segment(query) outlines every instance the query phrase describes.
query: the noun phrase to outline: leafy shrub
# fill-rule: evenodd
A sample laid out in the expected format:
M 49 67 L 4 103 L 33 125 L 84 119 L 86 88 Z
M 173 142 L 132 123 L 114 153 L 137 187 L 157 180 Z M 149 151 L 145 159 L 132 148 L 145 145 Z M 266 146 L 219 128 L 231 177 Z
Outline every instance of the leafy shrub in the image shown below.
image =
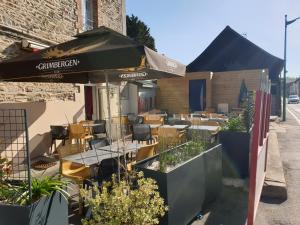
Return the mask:
M 103 182 L 100 190 L 95 185 L 94 190 L 95 195 L 91 196 L 87 190 L 82 189 L 81 194 L 85 199 L 86 203 L 91 207 L 92 215 L 92 219 L 83 219 L 82 221 L 84 225 L 134 225 L 153 225 L 159 223 L 159 218 L 163 216 L 167 208 L 164 204 L 164 200 L 160 197 L 156 183 L 153 179 L 143 177 L 143 173 L 141 172 L 137 174 L 135 186 L 125 180 L 118 182 L 115 175 L 112 176 L 112 182 Z
M 229 118 L 228 122 L 223 125 L 221 129 L 224 131 L 228 131 L 239 132 L 245 131 L 245 128 L 243 118 L 240 116 L 235 116 L 237 117 L 233 117 Z

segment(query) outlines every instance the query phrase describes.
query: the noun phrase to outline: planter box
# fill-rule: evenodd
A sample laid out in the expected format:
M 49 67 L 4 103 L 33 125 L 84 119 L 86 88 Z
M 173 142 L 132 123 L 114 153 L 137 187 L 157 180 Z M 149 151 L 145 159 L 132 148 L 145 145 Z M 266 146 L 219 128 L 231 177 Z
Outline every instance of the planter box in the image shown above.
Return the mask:
M 61 225 L 68 225 L 68 203 L 66 199 L 58 192 L 54 192 L 51 196 L 44 197 L 32 204 L 27 206 L 12 205 L 0 204 L 0 225 Z
M 204 153 L 205 185 L 205 197 L 203 205 L 203 209 L 206 209 L 207 205 L 212 202 L 215 201 L 221 192 L 222 184 L 222 145 L 219 145 L 215 147 L 210 149 Z
M 243 179 L 249 177 L 249 160 L 250 148 L 251 144 L 252 130 L 249 132 L 251 133 L 241 132 L 223 131 L 219 132 L 219 141 L 223 146 L 223 176 L 233 178 L 241 178 Z
M 169 208 L 168 212 L 166 214 L 162 219 L 160 224 L 179 225 L 183 225 L 187 224 L 201 212 L 203 203 L 205 202 L 206 194 L 211 185 L 219 184 L 222 180 L 216 182 L 217 179 L 211 182 L 207 182 L 208 187 L 206 187 L 206 176 L 205 166 L 209 166 L 214 171 L 210 174 L 218 174 L 215 170 L 220 170 L 219 173 L 221 173 L 221 156 L 217 166 L 213 166 L 213 162 L 206 165 L 205 159 L 214 158 L 215 154 L 212 152 L 217 151 L 221 152 L 221 145 L 218 145 L 206 152 L 204 152 L 199 155 L 194 157 L 168 172 L 164 172 L 148 169 L 147 168 L 151 163 L 157 160 L 158 155 L 136 164 L 135 168 L 139 171 L 143 171 L 145 176 L 146 177 L 155 179 L 158 185 L 160 194 L 164 199 Z M 209 192 L 210 198 L 208 199 L 213 199 L 213 195 L 218 191 L 216 189 L 212 189 L 213 191 Z

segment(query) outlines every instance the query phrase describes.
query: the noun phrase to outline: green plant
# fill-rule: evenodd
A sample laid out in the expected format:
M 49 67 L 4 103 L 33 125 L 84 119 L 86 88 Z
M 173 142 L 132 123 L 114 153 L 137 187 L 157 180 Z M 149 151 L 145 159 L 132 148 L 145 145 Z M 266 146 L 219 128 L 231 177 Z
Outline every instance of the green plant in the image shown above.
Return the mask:
M 221 130 L 226 131 L 231 131 L 236 132 L 245 131 L 245 125 L 242 117 L 240 116 L 235 116 L 237 117 L 233 117 L 229 118 L 228 122 L 225 123 L 221 128 Z
M 153 225 L 159 223 L 159 218 L 163 216 L 167 208 L 164 204 L 164 200 L 160 197 L 156 183 L 153 179 L 143 177 L 143 173 L 141 172 L 136 175 L 136 182 L 130 183 L 125 180 L 118 182 L 115 175 L 112 176 L 112 181 L 103 183 L 100 191 L 98 187 L 94 187 L 95 195 L 91 196 L 87 190 L 82 189 L 81 194 L 85 199 L 85 200 L 91 208 L 92 212 L 92 219 L 83 219 L 82 221 L 84 225 L 134 225 Z
M 65 187 L 66 187 L 68 183 L 67 181 L 63 181 L 57 178 L 53 177 L 46 177 L 42 179 L 36 178 L 32 180 L 31 190 L 32 192 L 32 196 L 31 201 L 29 195 L 29 188 L 28 183 L 22 182 L 18 185 L 13 185 L 9 183 L 2 183 L 0 191 L 0 201 L 9 204 L 14 204 L 25 205 L 30 204 L 38 200 L 44 196 L 49 196 L 52 192 L 56 191 L 61 193 L 65 198 L 69 198 L 69 194 L 65 191 Z
M 1 158 L 1 154 L 0 156 L 0 184 L 4 182 L 4 181 L 10 173 L 11 169 L 11 163 L 13 163 L 6 158 Z
M 243 121 L 246 131 L 249 133 L 251 129 L 253 123 L 254 111 L 254 103 L 253 99 L 254 99 L 252 94 L 250 93 L 245 100 L 243 104 L 244 108 L 243 117 Z
M 31 185 L 32 197 L 30 202 L 29 198 L 29 188 L 28 183 L 21 183 L 23 184 L 19 187 L 19 192 L 20 194 L 16 200 L 16 202 L 20 204 L 20 205 L 24 205 L 32 203 L 38 200 L 44 196 L 50 196 L 52 192 L 56 191 L 60 193 L 66 198 L 70 197 L 69 196 L 68 192 L 64 191 L 67 186 L 68 182 L 55 177 L 46 177 L 42 179 L 36 179 L 38 178 L 33 179 Z
M 2 183 L 0 186 L 0 202 L 8 204 L 15 204 L 19 191 L 18 187 L 10 184 L 8 183 Z
M 159 155 L 159 170 L 163 172 L 166 172 L 168 166 L 175 166 L 180 163 L 184 162 L 198 155 L 202 152 L 207 148 L 207 144 L 205 142 L 198 140 L 194 140 L 189 142 L 188 142 L 178 146 L 168 151 L 162 152 Z

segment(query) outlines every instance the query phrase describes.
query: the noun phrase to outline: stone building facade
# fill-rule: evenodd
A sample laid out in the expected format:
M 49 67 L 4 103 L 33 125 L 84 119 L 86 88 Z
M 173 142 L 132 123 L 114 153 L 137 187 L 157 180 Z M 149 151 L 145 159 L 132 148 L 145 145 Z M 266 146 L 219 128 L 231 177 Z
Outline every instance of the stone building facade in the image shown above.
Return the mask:
M 27 54 L 29 52 L 21 49 L 21 42 L 23 39 L 32 41 L 48 46 L 69 40 L 75 35 L 84 30 L 83 17 L 83 8 L 87 0 L 0 0 L 0 60 L 8 59 L 20 55 Z M 27 102 L 38 101 L 57 100 L 74 101 L 79 88 L 72 84 L 44 84 L 22 83 L 0 83 L 0 103 L 7 102 Z M 93 21 L 93 27 L 104 25 L 124 34 L 126 33 L 125 14 L 125 0 L 89 0 L 92 9 Z
M 125 9 L 125 0 L 0 0 L 0 61 L 24 54 L 30 54 L 29 50 L 23 50 L 21 47 L 22 40 L 28 40 L 43 46 L 49 46 L 64 42 L 73 38 L 73 36 L 85 30 L 95 28 L 99 26 L 104 25 L 121 33 L 126 34 Z M 29 133 L 29 146 L 31 158 L 35 158 L 45 153 L 49 152 L 51 144 L 50 125 L 58 125 L 80 121 L 85 119 L 85 101 L 84 86 L 77 84 L 41 83 L 36 83 L 0 82 L 0 109 L 26 109 Z M 89 7 L 89 17 L 92 21 L 92 27 L 85 27 L 87 7 Z

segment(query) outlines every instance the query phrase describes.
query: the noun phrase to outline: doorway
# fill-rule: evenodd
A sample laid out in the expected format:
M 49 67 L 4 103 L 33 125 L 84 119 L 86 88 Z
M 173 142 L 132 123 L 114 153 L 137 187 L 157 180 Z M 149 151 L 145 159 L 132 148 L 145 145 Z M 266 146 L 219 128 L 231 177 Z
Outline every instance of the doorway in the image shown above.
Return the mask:
M 204 111 L 206 107 L 206 80 L 204 79 L 198 79 L 196 80 L 189 80 L 189 104 L 190 112 L 199 111 Z

